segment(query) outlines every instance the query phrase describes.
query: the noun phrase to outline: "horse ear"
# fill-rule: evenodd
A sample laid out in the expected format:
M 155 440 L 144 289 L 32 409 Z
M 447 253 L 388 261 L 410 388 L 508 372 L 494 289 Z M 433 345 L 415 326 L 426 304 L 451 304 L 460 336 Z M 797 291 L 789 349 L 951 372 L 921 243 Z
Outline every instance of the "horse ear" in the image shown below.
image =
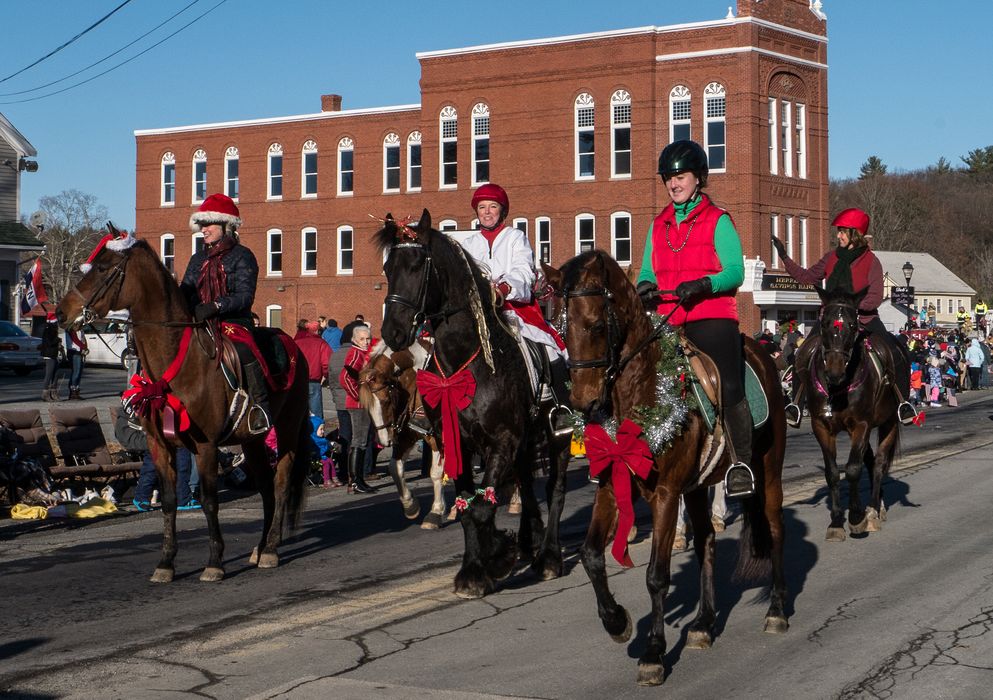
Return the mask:
M 826 304 L 830 298 L 830 294 L 826 290 L 819 286 L 815 286 L 814 288 L 818 295 L 821 301 L 822 305 Z
M 424 208 L 420 219 L 418 223 L 418 233 L 425 233 L 432 229 L 432 223 L 431 216 L 428 210 Z
M 110 233 L 116 238 L 121 237 L 121 232 L 116 228 L 112 222 L 108 220 L 107 223 L 107 227 Z
M 384 225 L 384 229 L 388 230 L 393 234 L 395 234 L 396 228 L 396 223 L 391 213 L 387 213 L 383 221 Z
M 560 270 L 542 261 L 541 264 L 542 269 L 545 279 L 549 286 L 556 292 L 562 292 L 562 274 Z

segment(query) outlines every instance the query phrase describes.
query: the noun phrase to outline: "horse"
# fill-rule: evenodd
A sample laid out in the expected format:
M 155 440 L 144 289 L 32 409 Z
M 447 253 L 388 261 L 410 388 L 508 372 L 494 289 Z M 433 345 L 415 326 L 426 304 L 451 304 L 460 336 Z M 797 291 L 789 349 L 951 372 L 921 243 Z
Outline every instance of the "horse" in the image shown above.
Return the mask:
M 432 227 L 430 214 L 425 208 L 416 226 L 397 222 L 388 214 L 374 241 L 387 255 L 383 268 L 389 285 L 381 337 L 394 352 L 411 345 L 425 322 L 429 322 L 435 341 L 432 360 L 418 376 L 418 385 L 425 400 L 427 414 L 433 424 L 442 426 L 446 473 L 454 477 L 465 543 L 462 565 L 454 580 L 454 594 L 464 598 L 479 598 L 495 590 L 495 582 L 509 576 L 520 553 L 523 558 L 532 557 L 531 571 L 541 579 L 561 577 L 564 561 L 559 543 L 559 523 L 564 503 L 569 436 L 555 436 L 548 421 L 550 404 L 538 405 L 518 342 L 499 316 L 489 280 L 460 245 Z M 506 500 L 516 483 L 520 485 L 522 508 L 516 546 L 512 534 L 494 527 L 497 503 Z M 533 489 L 533 459 L 536 455 L 546 460 L 551 472 L 546 488 L 549 525 L 545 528 Z M 473 454 L 480 454 L 484 469 L 478 489 L 470 463 Z
M 129 309 L 140 363 L 149 378 L 158 378 L 156 390 L 178 417 L 176 431 L 162 409 L 141 417 L 160 482 L 164 528 L 162 554 L 150 581 L 166 583 L 173 580 L 176 543 L 176 449 L 183 445 L 195 455 L 200 478 L 201 500 L 209 535 L 209 558 L 199 580 L 212 582 L 224 579 L 224 544 L 219 526 L 217 486 L 218 446 L 240 444 L 262 500 L 264 516 L 261 537 L 249 560 L 260 568 L 275 568 L 279 562 L 277 548 L 281 541 L 284 517 L 294 526 L 300 516 L 310 460 L 309 424 L 307 418 L 308 379 L 305 358 L 293 344 L 289 359 L 293 379 L 285 391 L 271 391 L 271 416 L 278 443 L 276 466 L 271 468 L 262 435 L 250 435 L 244 419 L 232 430 L 228 419 L 233 393 L 224 377 L 213 335 L 206 324 L 193 322 L 186 300 L 174 278 L 148 244 L 128 235 L 119 246 L 106 245 L 93 256 L 91 268 L 59 303 L 56 314 L 63 328 L 76 328 L 115 309 Z
M 827 541 L 845 541 L 845 512 L 840 499 L 841 476 L 836 457 L 836 436 L 844 430 L 850 435 L 851 446 L 844 472 L 849 485 L 848 528 L 852 534 L 879 531 L 886 514 L 882 484 L 892 464 L 899 442 L 898 402 L 892 388 L 876 369 L 870 355 L 873 343 L 871 336 L 860 335 L 858 309 L 866 290 L 856 293 L 842 291 L 828 292 L 818 288 L 822 303 L 818 336 L 807 341 L 817 344 L 810 356 L 810 367 L 799 368 L 807 385 L 805 395 L 814 434 L 821 448 L 825 464 L 825 476 L 828 488 L 831 520 L 826 536 Z M 864 508 L 859 489 L 863 465 L 868 469 L 871 485 L 869 509 Z M 871 431 L 877 429 L 877 453 L 870 446 Z
M 431 353 L 431 342 L 420 340 L 407 348 L 394 353 L 381 340 L 372 350 L 369 361 L 359 374 L 359 398 L 362 405 L 370 413 L 378 441 L 384 448 L 393 446 L 389 469 L 389 473 L 397 489 L 406 518 L 414 521 L 419 517 L 420 507 L 407 486 L 404 476 L 403 460 L 413 447 L 423 439 L 431 450 L 430 474 L 434 495 L 431 509 L 421 524 L 421 529 L 438 530 L 442 524 L 446 508 L 442 488 L 443 471 L 439 449 L 439 439 L 433 435 L 422 435 L 408 426 L 410 417 L 423 403 L 416 386 L 416 372 L 426 366 Z
M 643 477 L 615 465 L 609 478 L 600 478 L 587 535 L 581 550 L 581 560 L 594 588 L 600 620 L 613 641 L 624 644 L 632 634 L 631 616 L 609 590 L 604 551 L 612 532 L 623 538 L 620 507 L 630 508 L 637 496 L 645 499 L 651 509 L 653 529 L 651 558 L 647 569 L 647 586 L 653 604 L 647 647 L 638 662 L 638 684 L 661 685 L 665 676 L 665 608 L 680 497 L 684 499 L 695 532 L 694 547 L 700 570 L 700 607 L 688 630 L 686 647 L 702 649 L 712 646 L 716 616 L 714 589 L 715 540 L 707 487 L 721 482 L 731 459 L 726 450 L 721 452 L 698 411 L 688 411 L 681 432 L 674 430 L 669 448 L 653 455 L 647 442 L 643 447 Z M 619 265 L 606 253 L 597 249 L 568 260 L 560 269 L 544 266 L 546 279 L 564 300 L 564 317 L 572 383 L 572 406 L 590 419 L 609 417 L 608 424 L 637 416 L 636 407 L 657 406 L 657 366 L 662 357 L 655 329 L 636 291 Z M 765 617 L 765 632 L 782 634 L 789 627 L 784 610 L 787 592 L 783 568 L 782 466 L 785 449 L 785 418 L 781 385 L 771 358 L 749 337 L 744 338 L 745 358 L 758 374 L 770 411 L 769 419 L 754 432 L 752 468 L 756 479 L 756 492 L 744 502 L 744 518 L 736 576 L 746 581 L 771 574 L 770 604 Z M 703 456 L 715 467 L 708 473 L 700 468 Z M 615 538 L 614 552 L 623 551 L 625 545 Z M 587 451 L 592 446 L 587 425 Z

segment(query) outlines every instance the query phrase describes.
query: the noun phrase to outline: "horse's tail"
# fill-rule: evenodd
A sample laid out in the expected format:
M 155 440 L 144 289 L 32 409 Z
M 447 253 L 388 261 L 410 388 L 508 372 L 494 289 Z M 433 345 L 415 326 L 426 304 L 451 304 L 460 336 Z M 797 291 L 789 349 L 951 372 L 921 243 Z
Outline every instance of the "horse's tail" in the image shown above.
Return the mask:
M 310 434 L 306 421 L 300 427 L 293 462 L 290 470 L 286 501 L 286 511 L 287 521 L 291 530 L 296 530 L 299 526 L 303 512 L 305 489 L 309 471 L 311 467 Z
M 772 534 L 764 513 L 765 503 L 765 495 L 762 487 L 758 484 L 755 494 L 743 501 L 743 525 L 739 543 L 739 556 L 733 576 L 734 581 L 749 582 L 767 580 L 773 571 L 771 558 L 773 546 Z

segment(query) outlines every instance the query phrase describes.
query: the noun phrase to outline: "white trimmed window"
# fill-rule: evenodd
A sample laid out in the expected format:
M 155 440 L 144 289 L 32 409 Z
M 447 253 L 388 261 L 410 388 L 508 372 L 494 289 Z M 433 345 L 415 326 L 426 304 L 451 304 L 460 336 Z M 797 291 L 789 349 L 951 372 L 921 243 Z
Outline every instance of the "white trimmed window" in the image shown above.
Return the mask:
M 337 150 L 338 170 L 338 183 L 337 192 L 339 196 L 351 196 L 354 191 L 354 143 L 352 139 L 348 137 L 344 137 L 339 142 Z
M 317 274 L 318 267 L 317 246 L 317 229 L 313 227 L 307 227 L 301 230 L 301 275 L 306 276 L 312 276 Z
M 203 233 L 199 232 L 193 234 L 192 239 L 192 254 L 196 254 L 202 252 L 205 247 L 205 238 Z
M 632 253 L 631 240 L 631 214 L 628 212 L 617 212 L 611 215 L 611 254 L 620 266 L 630 266 Z
M 490 112 L 487 104 L 479 103 L 472 108 L 472 162 L 473 186 L 489 182 L 490 178 Z
M 581 214 L 576 216 L 575 221 L 576 241 L 575 254 L 578 255 L 591 250 L 595 249 L 595 220 L 593 215 L 589 214 Z
M 618 178 L 630 178 L 631 174 L 631 95 L 625 90 L 616 90 L 611 98 L 611 136 L 612 166 L 611 177 Z
M 282 322 L 281 318 L 282 316 L 282 307 L 278 305 L 267 305 L 265 310 L 266 316 L 266 320 L 265 322 L 267 327 L 276 328 L 281 328 Z
M 670 143 L 675 141 L 691 139 L 691 92 L 685 85 L 677 85 L 670 92 L 669 98 L 670 104 L 669 112 L 670 116 L 669 130 L 670 134 Z
M 400 141 L 398 134 L 390 132 L 384 139 L 383 146 L 383 192 L 400 192 L 400 152 L 401 148 Z
M 225 194 L 237 202 L 239 195 L 240 182 L 239 175 L 239 151 L 237 147 L 231 146 L 226 149 L 225 156 Z
M 525 218 L 515 218 L 512 222 L 513 227 L 519 229 L 526 235 L 528 234 L 528 220 Z
M 316 198 L 318 193 L 318 149 L 316 141 L 310 139 L 305 142 L 302 147 L 301 170 L 301 198 Z
M 170 233 L 166 233 L 161 236 L 160 241 L 160 258 L 163 264 L 171 274 L 175 274 L 175 239 L 174 235 Z
M 267 199 L 274 200 L 278 200 L 282 199 L 283 189 L 283 149 L 280 143 L 272 143 L 268 150 L 268 167 L 267 172 L 268 180 Z
M 796 173 L 797 177 L 806 179 L 807 175 L 807 164 L 806 109 L 805 105 L 801 103 L 795 103 L 795 141 Z
M 267 233 L 267 276 L 282 276 L 283 266 L 283 240 L 282 232 L 278 229 L 270 229 Z
M 792 123 L 792 103 L 783 99 L 781 104 L 781 113 L 780 117 L 781 129 L 781 138 L 782 160 L 783 165 L 782 172 L 784 176 L 793 177 L 793 156 Z
M 421 155 L 422 135 L 420 131 L 415 131 L 408 134 L 407 145 L 407 191 L 414 192 L 421 190 L 422 165 Z
M 726 91 L 723 85 L 715 81 L 706 86 L 704 93 L 705 137 L 705 148 L 707 152 L 709 168 L 710 172 L 724 172 L 726 168 Z
M 161 161 L 161 206 L 174 206 L 176 199 L 176 163 L 174 152 L 167 152 L 163 154 Z
M 595 117 L 595 104 L 592 96 L 588 93 L 582 93 L 575 100 L 575 147 L 576 151 L 575 166 L 575 180 L 589 180 L 595 178 L 595 137 L 594 133 Z
M 787 254 L 791 259 L 796 260 L 794 249 L 794 216 L 784 216 L 785 232 L 784 231 Z
M 207 154 L 203 149 L 199 149 L 194 153 L 193 160 L 193 185 L 192 189 L 193 193 L 193 203 L 196 204 L 203 202 L 206 197 L 207 187 Z
M 473 218 L 470 223 L 470 229 L 473 230 L 479 230 L 480 228 L 480 224 L 478 218 Z
M 774 213 L 770 215 L 770 235 L 775 238 L 780 238 L 779 225 L 779 215 Z M 772 247 L 770 259 L 772 268 L 778 268 L 782 266 L 776 247 L 770 241 L 771 249 Z
M 778 100 L 774 97 L 768 98 L 768 116 L 767 120 L 768 126 L 769 150 L 769 165 L 770 173 L 774 175 L 778 174 L 779 170 L 778 145 L 778 125 L 777 110 Z
M 451 219 L 446 219 L 439 222 L 439 230 L 444 232 L 449 231 L 458 231 L 458 225 L 456 221 Z M 478 229 L 478 220 L 474 220 L 471 228 Z
M 451 189 L 457 187 L 457 158 L 458 154 L 457 135 L 458 118 L 456 109 L 451 106 L 446 106 L 441 110 L 439 118 L 440 147 L 439 151 L 440 163 L 440 188 L 445 189 Z
M 551 263 L 551 221 L 549 217 L 536 217 L 536 255 L 539 262 Z
M 804 217 L 797 217 L 798 237 L 798 247 L 797 262 L 803 267 L 807 267 L 808 233 L 808 220 Z
M 337 228 L 336 236 L 337 240 L 337 274 L 348 275 L 353 274 L 354 234 L 353 228 L 349 226 L 341 226 Z

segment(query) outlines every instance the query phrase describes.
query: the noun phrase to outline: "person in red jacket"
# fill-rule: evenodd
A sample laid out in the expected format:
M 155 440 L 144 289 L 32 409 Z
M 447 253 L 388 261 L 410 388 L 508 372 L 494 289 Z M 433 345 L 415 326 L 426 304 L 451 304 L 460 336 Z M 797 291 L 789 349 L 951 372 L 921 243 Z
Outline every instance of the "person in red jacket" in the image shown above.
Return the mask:
M 707 157 L 702 147 L 693 141 L 681 140 L 667 145 L 660 154 L 658 171 L 672 200 L 654 220 L 647 241 L 637 288 L 647 307 L 658 299 L 658 313 L 671 313 L 667 322 L 682 327 L 687 338 L 714 361 L 721 378 L 721 398 L 724 425 L 729 436 L 735 459 L 725 475 L 726 496 L 741 497 L 754 493 L 754 476 L 749 466 L 752 456 L 752 419 L 745 395 L 743 347 L 738 322 L 736 291 L 745 278 L 741 241 L 729 214 L 713 204 L 704 191 L 709 171 Z
M 302 319 L 298 324 L 298 331 L 294 339 L 307 361 L 309 370 L 309 408 L 311 414 L 324 420 L 322 389 L 323 384 L 327 375 L 329 362 L 332 352 L 330 346 L 318 335 L 319 329 L 319 322 Z
M 837 227 L 837 247 L 824 255 L 815 265 L 808 269 L 801 267 L 788 256 L 784 245 L 775 235 L 771 238 L 787 272 L 800 283 L 815 285 L 822 283 L 828 291 L 843 289 L 853 292 L 867 290 L 859 309 L 859 324 L 865 332 L 871 335 L 893 374 L 893 387 L 898 399 L 898 418 L 905 424 L 911 423 L 918 412 L 908 400 L 910 370 L 907 355 L 879 319 L 878 308 L 883 299 L 883 270 L 880 262 L 870 249 L 866 237 L 871 218 L 861 209 L 849 208 L 839 213 L 832 222 L 832 226 Z M 786 409 L 787 422 L 794 427 L 799 427 L 802 415 L 800 405 L 803 395 L 806 372 L 815 348 L 820 344 L 811 341 L 817 337 L 819 329 L 815 326 L 800 350 L 796 353 L 792 398 Z
M 339 376 L 339 381 L 346 394 L 346 407 L 351 421 L 352 435 L 348 455 L 349 493 L 370 493 L 375 490 L 364 481 L 364 458 L 370 431 L 370 415 L 359 403 L 359 374 L 369 360 L 372 336 L 368 326 L 358 324 L 352 332 L 351 345 L 347 352 L 344 365 Z

